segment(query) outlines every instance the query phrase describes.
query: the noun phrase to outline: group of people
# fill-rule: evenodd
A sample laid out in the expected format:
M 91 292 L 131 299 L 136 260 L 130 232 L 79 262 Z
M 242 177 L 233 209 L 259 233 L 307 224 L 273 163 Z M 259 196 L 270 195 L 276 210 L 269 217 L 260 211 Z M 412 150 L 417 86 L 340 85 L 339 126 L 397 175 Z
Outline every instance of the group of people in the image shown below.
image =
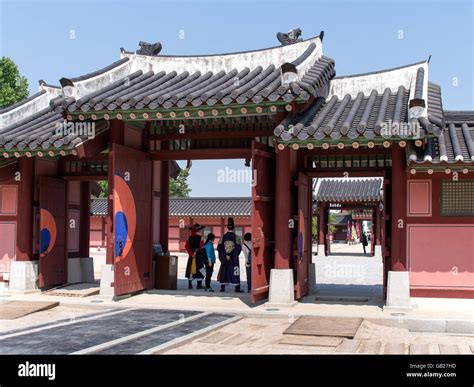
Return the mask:
M 242 251 L 244 255 L 247 278 L 248 293 L 251 291 L 251 268 L 252 250 L 251 233 L 246 233 L 241 241 L 234 231 L 235 227 L 233 218 L 228 218 L 227 223 L 227 232 L 223 235 L 217 248 L 220 267 L 217 278 L 220 284 L 220 291 L 225 293 L 226 285 L 232 284 L 235 285 L 235 292 L 239 293 L 243 293 L 240 282 L 240 267 L 239 256 Z M 214 246 L 216 236 L 212 233 L 209 233 L 204 241 L 198 232 L 205 227 L 199 224 L 195 224 L 189 228 L 191 232 L 185 247 L 189 255 L 186 268 L 186 278 L 188 278 L 188 288 L 193 290 L 193 280 L 197 280 L 197 289 L 203 289 L 202 282 L 204 278 L 205 284 L 205 291 L 214 292 L 211 286 L 211 278 L 213 274 L 216 261 Z

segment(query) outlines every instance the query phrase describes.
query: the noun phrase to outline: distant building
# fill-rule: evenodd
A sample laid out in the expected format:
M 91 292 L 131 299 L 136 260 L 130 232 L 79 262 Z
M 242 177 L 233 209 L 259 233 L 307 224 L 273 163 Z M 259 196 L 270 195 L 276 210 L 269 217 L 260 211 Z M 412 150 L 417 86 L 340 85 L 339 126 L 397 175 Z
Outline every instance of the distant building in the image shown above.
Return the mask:
M 226 222 L 228 217 L 233 217 L 236 226 L 235 229 L 236 234 L 241 237 L 247 232 L 251 232 L 251 199 L 247 197 L 206 197 L 202 198 L 171 198 L 169 210 L 169 250 L 173 252 L 185 252 L 184 245 L 189 235 L 189 227 L 191 224 L 198 223 L 206 227 L 201 231 L 205 238 L 210 231 L 215 234 L 216 238 L 220 238 L 226 230 Z M 106 232 L 107 198 L 94 198 L 91 202 L 90 235 L 90 247 L 106 247 Z

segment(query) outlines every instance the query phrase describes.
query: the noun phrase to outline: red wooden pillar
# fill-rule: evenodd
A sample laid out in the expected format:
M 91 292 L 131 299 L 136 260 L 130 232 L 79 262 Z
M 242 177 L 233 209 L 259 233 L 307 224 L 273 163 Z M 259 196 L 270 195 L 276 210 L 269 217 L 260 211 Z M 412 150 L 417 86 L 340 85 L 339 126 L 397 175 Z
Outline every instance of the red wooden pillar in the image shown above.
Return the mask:
M 326 213 L 325 206 L 323 202 L 319 202 L 318 205 L 319 216 L 318 223 L 318 232 L 319 230 L 318 243 L 320 245 L 325 245 L 326 221 Z
M 19 165 L 20 179 L 18 187 L 17 226 L 16 259 L 18 261 L 28 261 L 33 260 L 33 245 L 34 211 L 33 207 L 34 199 L 34 191 L 35 183 L 34 179 L 35 171 L 35 162 L 34 158 L 22 157 L 19 160 Z
M 325 255 L 329 255 L 330 253 L 330 246 L 331 242 L 329 234 L 329 215 L 330 213 L 329 204 L 326 204 L 324 208 L 324 218 L 325 222 L 323 228 L 325 240 L 324 238 L 325 246 Z
M 89 257 L 90 239 L 90 182 L 81 182 L 81 197 L 80 220 L 80 242 L 79 251 L 81 257 Z
M 381 207 L 377 206 L 375 208 L 376 213 L 375 226 L 376 227 L 375 232 L 375 245 L 381 245 L 381 213 L 380 208 Z
M 274 267 L 277 269 L 286 269 L 290 268 L 291 255 L 291 229 L 289 229 L 291 217 L 291 182 L 290 159 L 290 148 L 287 147 L 283 150 L 276 150 L 276 166 L 275 189 L 275 254 Z
M 168 252 L 169 226 L 169 171 L 170 161 L 161 161 L 161 183 L 160 218 L 160 243 L 162 247 L 164 252 Z M 168 144 L 165 142 L 161 142 L 161 149 L 168 149 Z
M 391 266 L 390 270 L 397 271 L 407 271 L 406 250 L 406 199 L 407 195 L 406 188 L 406 161 L 404 149 L 396 145 L 392 145 L 392 178 L 391 182 L 392 192 L 391 234 L 391 249 L 390 253 L 391 259 Z

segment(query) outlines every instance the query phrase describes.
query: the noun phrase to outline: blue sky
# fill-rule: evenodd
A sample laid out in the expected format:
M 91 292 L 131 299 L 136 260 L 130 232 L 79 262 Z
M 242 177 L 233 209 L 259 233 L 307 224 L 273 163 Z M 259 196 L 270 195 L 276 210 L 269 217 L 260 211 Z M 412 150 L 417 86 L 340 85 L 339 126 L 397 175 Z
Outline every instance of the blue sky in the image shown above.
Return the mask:
M 430 80 L 440 84 L 443 92 L 443 104 L 446 109 L 474 109 L 473 62 L 474 9 L 472 1 L 311 1 L 307 0 L 279 1 L 242 0 L 238 1 L 76 1 L 42 1 L 0 0 L 0 55 L 12 58 L 29 81 L 31 94 L 37 91 L 39 78 L 56 85 L 62 76 L 71 77 L 85 74 L 105 66 L 119 59 L 119 47 L 135 51 L 141 39 L 150 42 L 160 41 L 163 45 L 162 54 L 204 54 L 256 49 L 278 45 L 275 33 L 297 27 L 302 29 L 304 39 L 318 34 L 321 30 L 325 31 L 323 46 L 325 55 L 335 58 L 337 76 L 378 70 L 416 62 L 432 56 L 430 64 Z M 190 178 L 192 196 L 250 196 L 249 183 L 220 184 L 218 170 L 226 168 L 244 168 L 244 160 L 226 161 L 194 161 Z

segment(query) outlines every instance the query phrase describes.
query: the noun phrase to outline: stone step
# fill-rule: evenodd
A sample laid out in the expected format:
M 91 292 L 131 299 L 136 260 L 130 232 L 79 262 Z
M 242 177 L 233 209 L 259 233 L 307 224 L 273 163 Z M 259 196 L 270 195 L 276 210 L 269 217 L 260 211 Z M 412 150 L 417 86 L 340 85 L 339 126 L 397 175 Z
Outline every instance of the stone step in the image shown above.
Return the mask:
M 383 354 L 405 354 L 406 352 L 406 344 L 404 343 L 397 343 L 387 342 L 389 343 L 385 343 L 384 347 Z
M 338 353 L 356 353 L 357 350 L 360 344 L 360 341 L 358 340 L 344 339 L 342 343 L 336 348 L 335 352 Z
M 409 350 L 409 354 L 430 354 L 430 351 L 429 344 L 410 344 Z
M 379 341 L 368 341 L 362 340 L 359 347 L 356 353 L 373 354 L 379 354 L 381 349 L 382 343 Z
M 459 354 L 460 352 L 460 350 L 457 344 L 440 344 L 438 345 L 440 354 Z

